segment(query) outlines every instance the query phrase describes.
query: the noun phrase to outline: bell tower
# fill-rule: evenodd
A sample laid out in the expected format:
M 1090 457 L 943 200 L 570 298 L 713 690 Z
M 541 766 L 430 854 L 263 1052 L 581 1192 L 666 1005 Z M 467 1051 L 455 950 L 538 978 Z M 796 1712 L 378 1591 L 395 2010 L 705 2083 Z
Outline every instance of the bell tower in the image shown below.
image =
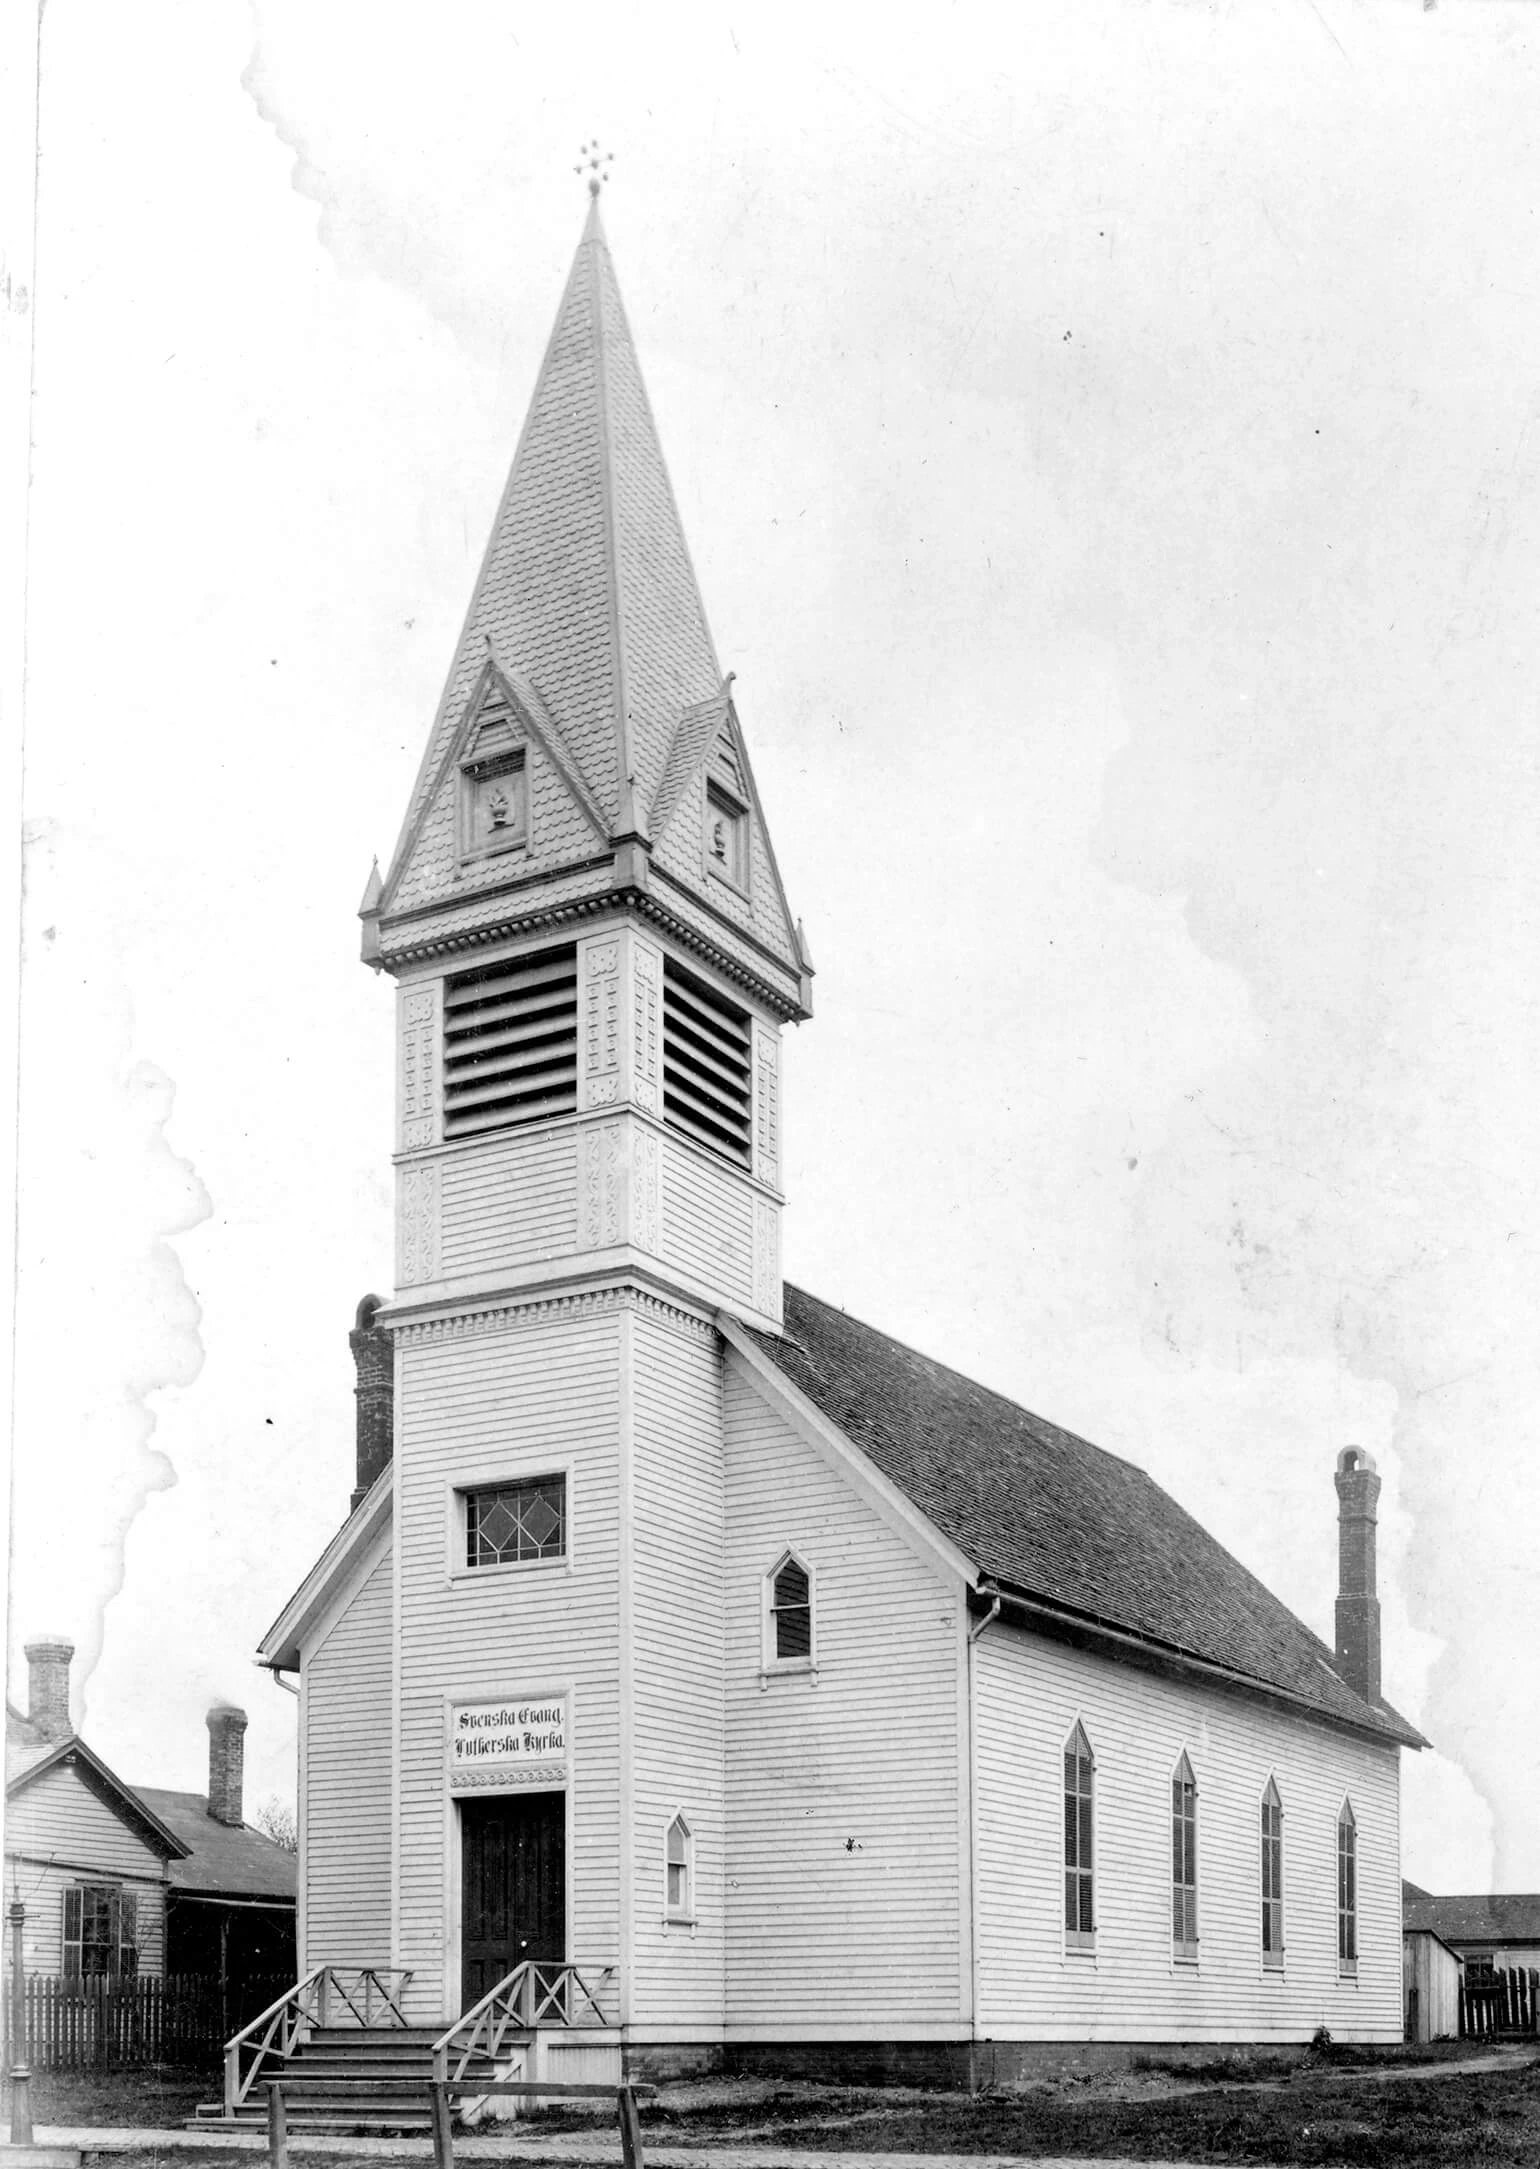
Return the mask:
M 393 1299 L 360 1315 L 357 1340 L 390 1347 L 392 1730 L 391 1963 L 410 1972 L 413 2022 L 442 2024 L 526 1958 L 595 1967 L 619 2039 L 686 2024 L 721 2029 L 725 1990 L 723 1313 L 769 1333 L 782 1326 L 780 1029 L 810 1014 L 811 965 L 781 884 L 732 693 L 714 650 L 601 224 L 596 189 L 388 874 L 373 874 L 361 908 L 364 959 L 397 985 L 397 1251 Z M 663 1907 L 667 1845 L 686 1845 L 690 1921 Z M 512 1859 L 535 1879 L 511 1912 L 487 1893 Z
M 397 1313 L 481 1303 L 513 1292 L 631 1273 L 766 1327 L 779 1325 L 779 1028 L 810 1013 L 810 962 L 784 896 L 731 689 L 717 661 L 594 197 L 388 876 L 372 876 L 362 909 L 364 959 L 398 982 Z

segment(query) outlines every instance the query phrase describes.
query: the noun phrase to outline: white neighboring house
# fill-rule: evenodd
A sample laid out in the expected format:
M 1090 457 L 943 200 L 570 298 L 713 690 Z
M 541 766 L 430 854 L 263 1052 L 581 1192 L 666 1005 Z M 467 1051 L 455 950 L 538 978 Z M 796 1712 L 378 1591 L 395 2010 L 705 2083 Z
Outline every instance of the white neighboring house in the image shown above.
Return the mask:
M 7 1901 L 23 1903 L 22 1952 L 24 1973 L 71 1983 L 200 1976 L 230 2011 L 245 2011 L 253 1985 L 259 1993 L 294 1965 L 295 1856 L 243 1821 L 243 1711 L 220 1703 L 208 1711 L 209 1783 L 207 1795 L 125 1784 L 74 1730 L 70 1712 L 70 1641 L 42 1636 L 27 1643 L 28 1708 L 6 1710 L 5 1878 Z
M 1338 1648 L 1323 1645 L 1141 1472 L 789 1285 L 779 1273 L 781 1028 L 811 1015 L 811 959 L 784 897 L 731 688 L 713 649 L 596 207 L 583 234 L 393 861 L 364 898 L 364 959 L 397 982 L 398 1246 L 395 1295 L 359 1307 L 359 1481 L 350 1518 L 264 1640 L 262 1661 L 300 1674 L 301 1966 L 403 1968 L 411 2020 L 443 2026 L 526 1960 L 602 1970 L 629 2065 L 1007 2074 L 1055 2043 L 1221 2042 L 1399 2038 L 1402 2025 L 1398 1751 L 1420 1738 L 1380 1697 L 1372 1463 L 1353 1448 L 1340 1455 Z

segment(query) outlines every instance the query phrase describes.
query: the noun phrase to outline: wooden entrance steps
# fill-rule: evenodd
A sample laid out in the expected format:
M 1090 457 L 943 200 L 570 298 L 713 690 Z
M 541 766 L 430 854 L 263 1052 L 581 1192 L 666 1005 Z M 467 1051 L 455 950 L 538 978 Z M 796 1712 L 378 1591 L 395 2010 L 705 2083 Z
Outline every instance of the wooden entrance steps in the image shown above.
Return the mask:
M 362 2028 L 355 2026 L 314 2029 L 285 2056 L 270 2056 L 247 2096 L 230 2112 L 223 2101 L 201 2104 L 187 2128 L 266 2129 L 268 2080 L 284 2081 L 290 2127 L 298 2131 L 374 2131 L 427 2132 L 431 2127 L 428 2082 L 433 2078 L 433 2047 L 441 2029 L 416 2027 Z M 465 2077 L 495 2076 L 490 2061 L 483 2068 L 472 2067 Z
M 525 1960 L 445 2030 L 406 2024 L 410 1969 L 316 1967 L 226 2044 L 223 2099 L 201 2105 L 189 2128 L 251 2128 L 264 2124 L 275 2082 L 283 2088 L 285 2117 L 306 2131 L 424 2131 L 431 2128 L 430 2081 L 464 2096 L 479 2091 L 478 2082 L 505 2082 L 496 2090 L 525 2090 L 535 2084 L 615 2090 L 622 2078 L 621 2037 L 608 2008 L 615 1969 L 563 1961 Z

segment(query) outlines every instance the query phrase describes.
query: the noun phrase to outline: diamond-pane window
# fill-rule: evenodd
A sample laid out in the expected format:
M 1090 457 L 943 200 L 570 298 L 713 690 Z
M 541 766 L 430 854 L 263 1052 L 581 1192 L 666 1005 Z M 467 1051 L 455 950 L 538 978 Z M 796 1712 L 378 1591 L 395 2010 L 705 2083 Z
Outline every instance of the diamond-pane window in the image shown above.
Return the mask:
M 467 1565 L 475 1567 L 565 1556 L 565 1478 L 556 1476 L 465 1493 Z

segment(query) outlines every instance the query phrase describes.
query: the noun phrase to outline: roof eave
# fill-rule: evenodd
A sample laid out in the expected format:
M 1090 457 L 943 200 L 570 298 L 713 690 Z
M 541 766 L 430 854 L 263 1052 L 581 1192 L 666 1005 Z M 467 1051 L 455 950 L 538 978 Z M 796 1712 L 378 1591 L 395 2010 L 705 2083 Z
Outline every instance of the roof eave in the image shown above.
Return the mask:
M 109 1790 L 121 1807 L 165 1848 L 170 1859 L 190 1858 L 191 1850 L 78 1735 L 73 1734 L 56 1745 L 55 1749 L 8 1782 L 5 1796 L 13 1796 L 53 1769 L 73 1760 L 91 1772 L 100 1784 Z
M 347 1573 L 392 1517 L 394 1462 L 388 1464 L 373 1486 L 334 1537 L 258 1645 L 256 1663 L 272 1671 L 293 1670 L 299 1665 L 302 1640 L 319 1615 L 324 1611 L 338 1580 Z
M 1117 1656 L 1119 1660 L 1171 1676 L 1200 1680 L 1223 1691 L 1258 1699 L 1303 1718 L 1368 1739 L 1381 1746 L 1419 1749 L 1430 1744 L 1396 1713 L 1387 1710 L 1387 1723 L 1375 1724 L 1367 1711 L 1363 1720 L 1325 1708 L 1297 1692 L 1089 1613 L 1077 1612 L 1000 1578 L 985 1578 L 970 1595 L 970 1606 L 986 1614 L 998 1593 L 1004 1615 L 1015 1611 L 1020 1622 L 1049 1637 Z

